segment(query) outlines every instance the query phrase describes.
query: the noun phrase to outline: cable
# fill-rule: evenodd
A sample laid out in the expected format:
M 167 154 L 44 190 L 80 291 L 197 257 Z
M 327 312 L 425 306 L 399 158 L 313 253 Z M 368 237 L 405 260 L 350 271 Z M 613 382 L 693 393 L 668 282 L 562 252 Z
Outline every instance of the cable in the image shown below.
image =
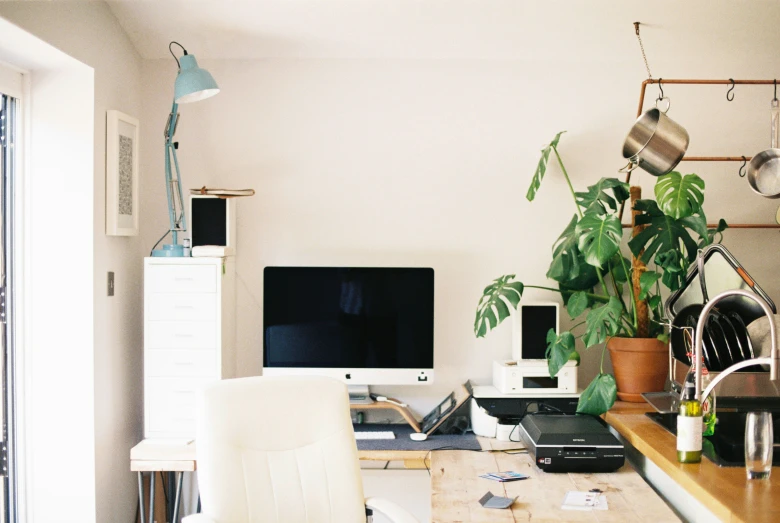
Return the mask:
M 179 46 L 183 51 L 185 56 L 186 55 L 188 54 L 185 48 L 179 43 L 175 41 L 171 41 L 169 44 L 169 51 L 172 55 L 176 61 L 179 69 L 181 68 L 180 63 L 178 59 L 175 55 L 172 50 L 172 45 L 175 44 Z
M 511 455 L 527 453 L 527 449 L 523 448 L 499 449 L 480 449 L 462 448 L 450 446 L 441 446 L 443 447 L 438 447 L 428 450 L 423 460 L 424 465 L 430 477 L 430 469 L 427 463 L 428 458 L 433 451 L 440 450 L 454 450 L 458 451 L 483 452 L 495 453 L 494 452 L 504 453 Z
M 170 230 L 167 230 L 164 234 L 154 245 L 151 251 L 150 252 L 150 256 L 152 256 L 152 254 L 155 249 L 160 243 L 170 232 Z

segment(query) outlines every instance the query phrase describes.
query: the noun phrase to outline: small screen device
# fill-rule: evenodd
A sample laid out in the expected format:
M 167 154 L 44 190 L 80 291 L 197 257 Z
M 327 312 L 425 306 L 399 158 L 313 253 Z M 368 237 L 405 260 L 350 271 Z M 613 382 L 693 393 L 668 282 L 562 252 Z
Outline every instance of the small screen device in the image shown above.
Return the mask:
M 527 304 L 520 304 L 514 317 L 513 328 L 512 357 L 516 360 L 546 360 L 547 336 L 548 332 L 553 329 L 555 333 L 559 333 L 559 311 L 560 307 L 558 303 L 531 303 Z

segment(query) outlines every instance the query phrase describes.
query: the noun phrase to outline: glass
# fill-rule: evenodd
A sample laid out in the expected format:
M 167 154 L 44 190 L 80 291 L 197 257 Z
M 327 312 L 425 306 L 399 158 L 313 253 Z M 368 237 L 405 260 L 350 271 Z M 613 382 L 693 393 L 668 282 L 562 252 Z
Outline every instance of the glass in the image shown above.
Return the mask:
M 745 438 L 745 460 L 747 479 L 766 479 L 770 478 L 773 456 L 773 426 L 771 412 L 749 412 L 746 419 Z

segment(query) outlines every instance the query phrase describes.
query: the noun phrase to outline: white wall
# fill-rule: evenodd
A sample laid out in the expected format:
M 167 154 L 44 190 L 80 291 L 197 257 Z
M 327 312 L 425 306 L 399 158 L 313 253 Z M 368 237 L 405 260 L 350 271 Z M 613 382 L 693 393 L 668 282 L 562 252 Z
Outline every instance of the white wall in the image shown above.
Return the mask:
M 14 265 L 14 279 L 9 283 L 15 298 L 11 327 L 14 333 L 17 448 L 14 462 L 19 487 L 16 516 L 19 521 L 42 522 L 46 521 L 95 522 L 94 392 L 92 378 L 94 370 L 92 225 L 94 109 L 93 70 L 0 17 L 0 62 L 24 71 L 26 87 L 21 99 L 23 118 L 17 152 L 21 170 L 14 177 L 14 247 L 10 255 Z M 60 480 L 63 471 L 68 470 L 65 484 Z M 57 256 L 66 252 L 79 253 L 69 256 Z M 55 227 L 62 234 L 51 235 Z
M 776 54 L 780 37 L 772 28 L 780 16 L 780 6 L 765 3 L 754 9 L 743 3 L 707 12 L 701 3 L 628 3 L 588 2 L 570 10 L 557 3 L 536 4 L 533 14 L 506 6 L 489 17 L 475 16 L 481 7 L 460 14 L 472 42 L 491 41 L 493 23 L 519 27 L 511 36 L 513 47 L 493 51 L 487 43 L 473 54 L 460 42 L 435 42 L 441 47 L 419 49 L 419 56 L 442 55 L 447 58 L 413 59 L 402 44 L 399 58 L 271 58 L 260 60 L 210 60 L 204 57 L 210 42 L 182 42 L 214 76 L 223 91 L 210 100 L 180 107 L 183 116 L 177 135 L 184 186 L 254 187 L 258 195 L 239 201 L 237 242 L 239 370 L 247 376 L 261 371 L 262 267 L 271 264 L 396 265 L 432 266 L 436 271 L 436 382 L 432 387 L 384 388 L 424 413 L 458 383 L 470 379 L 490 381 L 491 360 L 509 356 L 510 327 L 503 327 L 483 341 L 474 339 L 472 328 L 475 305 L 484 285 L 501 274 L 517 273 L 524 282 L 544 285 L 552 244 L 575 210 L 558 170 L 553 168 L 533 205 L 524 198 L 541 147 L 560 130 L 567 129 L 559 148 L 577 189 L 615 172 L 625 163 L 620 154 L 623 138 L 635 119 L 640 83 L 646 76 L 632 24 L 638 18 L 649 24 L 642 33 L 655 76 L 671 78 L 772 78 L 779 75 Z M 690 154 L 752 154 L 767 147 L 769 88 L 737 88 L 735 102 L 725 102 L 725 88 L 668 87 L 672 102 L 670 116 L 688 128 L 691 138 Z M 684 164 L 683 171 L 699 173 L 707 182 L 707 212 L 734 222 L 772 222 L 777 204 L 753 195 L 733 164 Z M 163 163 L 161 131 L 169 108 L 176 65 L 170 60 L 144 62 L 144 171 L 148 173 Z M 779 299 L 775 265 L 765 253 L 777 248 L 777 232 L 731 231 L 724 242 L 771 295 Z M 161 181 L 145 184 L 146 215 L 165 229 L 164 193 Z M 582 378 L 589 381 L 598 369 L 598 353 L 583 357 Z M 160 234 L 147 228 L 143 240 L 149 247 Z M 640 180 L 650 196 L 654 179 L 646 175 Z M 552 297 L 542 293 L 528 291 L 527 299 Z M 658 90 L 649 88 L 647 98 L 651 104 Z M 333 42 L 344 43 L 334 31 Z
M 111 237 L 105 235 L 105 144 L 106 110 L 115 109 L 137 117 L 141 115 L 141 59 L 104 2 L 77 3 L 69 2 L 0 2 L 0 15 L 15 23 L 72 56 L 94 68 L 94 183 L 93 228 L 90 233 L 94 238 L 94 415 L 96 521 L 128 521 L 134 516 L 137 499 L 136 477 L 129 469 L 129 449 L 142 438 L 142 258 L 140 237 Z M 106 297 L 107 271 L 115 271 L 115 297 Z M 50 236 L 67 240 L 66 230 L 50 229 Z M 68 477 L 68 471 L 64 468 L 58 482 Z M 69 104 L 68 96 L 61 96 L 61 104 Z M 82 253 L 70 251 L 69 257 L 76 257 Z M 85 385 L 93 386 L 92 375 Z M 55 397 L 58 391 L 48 390 Z M 58 256 L 50 252 L 51 260 Z M 143 132 L 145 122 L 140 123 Z

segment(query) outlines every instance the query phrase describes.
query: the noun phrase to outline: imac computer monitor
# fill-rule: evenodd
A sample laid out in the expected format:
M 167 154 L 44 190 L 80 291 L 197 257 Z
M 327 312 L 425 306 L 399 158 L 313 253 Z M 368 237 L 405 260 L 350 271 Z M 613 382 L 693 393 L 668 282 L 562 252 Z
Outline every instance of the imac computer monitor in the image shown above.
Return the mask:
M 432 268 L 331 267 L 274 267 L 264 268 L 263 317 L 263 374 L 267 376 L 282 375 L 324 375 L 339 379 L 350 385 L 399 385 L 432 383 L 433 379 L 434 357 L 434 273 Z

